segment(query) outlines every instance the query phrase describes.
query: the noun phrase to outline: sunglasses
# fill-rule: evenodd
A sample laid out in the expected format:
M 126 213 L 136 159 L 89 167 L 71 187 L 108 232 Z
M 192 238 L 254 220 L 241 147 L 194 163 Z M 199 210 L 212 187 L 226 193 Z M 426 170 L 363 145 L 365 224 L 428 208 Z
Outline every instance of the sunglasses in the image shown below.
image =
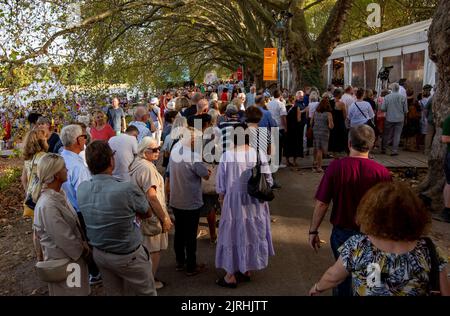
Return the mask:
M 161 147 L 156 147 L 158 148 L 147 148 L 147 150 L 152 151 L 154 153 L 159 152 L 161 149 Z

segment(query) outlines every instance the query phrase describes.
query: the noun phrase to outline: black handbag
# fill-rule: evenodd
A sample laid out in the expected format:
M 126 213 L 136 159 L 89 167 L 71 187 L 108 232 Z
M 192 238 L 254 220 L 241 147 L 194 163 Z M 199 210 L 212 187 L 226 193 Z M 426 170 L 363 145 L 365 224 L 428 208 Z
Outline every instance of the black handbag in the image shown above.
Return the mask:
M 258 199 L 260 202 L 271 201 L 275 198 L 273 191 L 270 185 L 267 181 L 265 177 L 261 172 L 261 166 L 262 164 L 259 158 L 259 150 L 257 150 L 257 161 L 255 167 L 252 168 L 252 173 L 247 186 L 248 194 L 253 197 Z
M 367 119 L 366 115 L 365 115 L 359 107 L 355 101 L 355 104 L 358 109 L 367 121 L 366 121 L 365 125 L 367 125 L 371 127 L 378 136 L 378 129 L 373 120 L 374 119 Z

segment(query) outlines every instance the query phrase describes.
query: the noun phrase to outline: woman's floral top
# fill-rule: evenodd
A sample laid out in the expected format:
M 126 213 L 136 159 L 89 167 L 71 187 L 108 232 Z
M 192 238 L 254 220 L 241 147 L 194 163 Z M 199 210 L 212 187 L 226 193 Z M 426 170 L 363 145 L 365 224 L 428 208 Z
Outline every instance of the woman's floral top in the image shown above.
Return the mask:
M 339 250 L 345 267 L 352 275 L 352 282 L 353 292 L 355 296 L 421 296 L 428 295 L 429 291 L 428 287 L 431 264 L 429 252 L 425 240 L 419 240 L 416 247 L 410 252 L 403 254 L 396 254 L 383 252 L 374 246 L 366 235 L 357 235 L 350 238 L 343 244 Z M 439 266 L 439 271 L 443 270 L 447 263 L 437 247 Z

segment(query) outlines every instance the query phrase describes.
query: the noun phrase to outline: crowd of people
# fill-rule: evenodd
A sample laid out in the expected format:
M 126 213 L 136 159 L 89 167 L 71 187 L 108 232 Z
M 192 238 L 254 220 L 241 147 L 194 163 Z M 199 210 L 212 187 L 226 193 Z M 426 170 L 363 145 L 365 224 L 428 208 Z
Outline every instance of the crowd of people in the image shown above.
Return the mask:
M 429 213 L 409 188 L 393 183 L 388 170 L 370 158 L 370 153 L 377 144 L 382 152 L 392 143 L 391 155 L 397 155 L 400 136 L 414 123 L 416 133 L 420 133 L 423 115 L 427 119 L 428 87 L 424 87 L 418 116 L 409 118 L 413 102 L 402 95 L 399 84 L 393 84 L 391 92 L 384 91 L 379 99 L 373 91 L 348 87 L 344 90 L 332 87 L 322 94 L 315 88 L 308 88 L 291 96 L 285 91 L 269 91 L 252 86 L 247 90 L 242 83 L 220 82 L 216 85 L 165 91 L 158 97 L 146 98 L 143 103 L 125 111 L 114 97 L 109 108 L 92 108 L 90 117 L 82 116 L 58 130 L 53 124 L 53 117 L 29 114 L 30 130 L 24 139 L 23 152 L 25 163 L 22 180 L 25 191 L 24 216 L 33 217 L 33 236 L 38 262 L 36 266 L 40 278 L 48 283 L 50 295 L 89 295 L 91 285 L 102 282 L 106 295 L 155 295 L 167 284 L 157 276 L 160 260 L 169 246 L 169 232 L 174 229 L 173 245 L 175 254 L 174 269 L 191 278 L 207 270 L 207 265 L 197 261 L 197 240 L 200 235 L 199 217 L 207 217 L 211 245 L 215 245 L 215 267 L 225 270 L 225 275 L 215 281 L 218 286 L 233 288 L 252 279 L 252 273 L 267 268 L 270 257 L 275 254 L 272 240 L 269 202 L 249 192 L 249 181 L 257 172 L 271 190 L 282 188 L 275 178 L 279 168 L 297 166 L 297 158 L 305 156 L 313 147 L 314 171 L 323 172 L 322 158 L 332 152 L 335 157 L 344 152 L 346 157 L 333 161 L 326 170 L 316 194 L 316 202 L 309 233 L 309 243 L 316 251 L 321 245 L 318 231 L 331 202 L 333 206 L 331 217 L 333 228 L 330 244 L 337 262 L 311 290 L 312 296 L 334 287 L 336 295 L 428 295 L 431 291 L 440 291 L 442 295 L 450 295 L 445 258 L 424 236 L 430 222 Z M 66 268 L 70 262 L 81 266 L 81 287 L 69 287 L 62 275 L 55 272 Z M 381 264 L 382 278 L 376 279 L 376 287 L 368 281 L 367 265 L 374 262 Z M 430 271 L 438 269 L 441 287 L 431 289 Z M 408 140 L 420 138 L 407 133 Z

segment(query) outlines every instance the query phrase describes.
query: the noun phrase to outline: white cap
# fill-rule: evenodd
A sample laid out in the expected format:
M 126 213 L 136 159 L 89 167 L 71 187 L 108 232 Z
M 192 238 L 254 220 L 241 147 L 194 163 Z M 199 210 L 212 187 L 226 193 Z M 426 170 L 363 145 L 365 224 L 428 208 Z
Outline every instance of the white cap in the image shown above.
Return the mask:
M 152 99 L 151 97 L 150 104 L 156 105 L 159 104 L 159 99 L 155 97 L 153 97 Z

